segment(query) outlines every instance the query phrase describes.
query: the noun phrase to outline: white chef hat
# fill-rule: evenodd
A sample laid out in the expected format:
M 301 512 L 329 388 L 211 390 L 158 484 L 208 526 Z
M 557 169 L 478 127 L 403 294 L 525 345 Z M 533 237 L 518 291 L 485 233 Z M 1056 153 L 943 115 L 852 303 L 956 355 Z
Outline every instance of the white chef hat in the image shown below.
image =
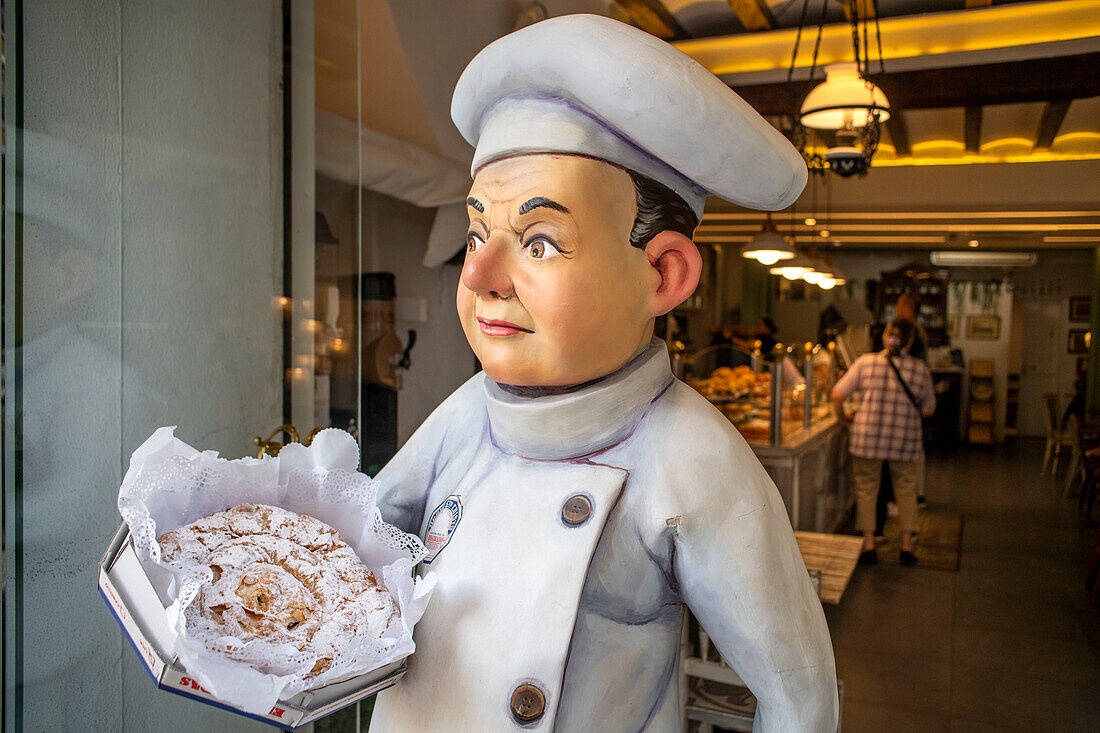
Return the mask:
M 451 107 L 451 116 L 463 137 L 475 147 L 472 172 L 495 160 L 529 153 L 567 153 L 597 158 L 650 177 L 677 192 L 700 218 L 708 192 L 751 209 L 779 210 L 794 202 L 806 184 L 807 168 L 794 147 L 731 89 L 692 59 L 658 38 L 621 22 L 594 15 L 569 15 L 543 21 L 498 39 L 480 52 L 468 65 L 456 85 Z

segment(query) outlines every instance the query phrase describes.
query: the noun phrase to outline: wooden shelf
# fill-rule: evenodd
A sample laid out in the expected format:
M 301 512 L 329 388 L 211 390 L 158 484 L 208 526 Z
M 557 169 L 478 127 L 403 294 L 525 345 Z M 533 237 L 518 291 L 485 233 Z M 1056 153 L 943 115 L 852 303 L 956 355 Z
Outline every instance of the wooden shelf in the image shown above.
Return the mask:
M 995 398 L 993 375 L 993 361 L 986 359 L 974 359 L 970 361 L 969 371 L 968 440 L 969 444 L 992 445 L 994 441 L 993 431 L 994 415 L 993 403 Z

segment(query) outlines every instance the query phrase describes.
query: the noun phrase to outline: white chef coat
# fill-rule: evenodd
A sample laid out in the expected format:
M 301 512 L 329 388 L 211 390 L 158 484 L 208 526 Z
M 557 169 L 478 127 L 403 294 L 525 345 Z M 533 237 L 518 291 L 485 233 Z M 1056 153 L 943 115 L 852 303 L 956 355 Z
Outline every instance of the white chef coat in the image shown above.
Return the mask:
M 755 731 L 836 731 L 838 706 L 833 650 L 822 610 L 810 583 L 779 493 L 745 441 L 717 410 L 671 374 L 665 345 L 656 338 L 640 356 L 618 372 L 577 391 L 555 396 L 517 397 L 479 373 L 453 394 L 426 421 L 380 475 L 380 506 L 387 521 L 429 540 L 440 582 L 415 635 L 417 646 L 404 681 L 379 696 L 371 731 L 385 733 L 433 731 L 679 731 L 678 658 L 684 604 L 691 609 L 720 651 L 758 698 Z M 527 723 L 509 713 L 513 691 L 525 683 L 539 688 L 547 708 L 541 718 Z M 564 521 L 564 505 L 579 495 L 592 514 L 578 527 Z

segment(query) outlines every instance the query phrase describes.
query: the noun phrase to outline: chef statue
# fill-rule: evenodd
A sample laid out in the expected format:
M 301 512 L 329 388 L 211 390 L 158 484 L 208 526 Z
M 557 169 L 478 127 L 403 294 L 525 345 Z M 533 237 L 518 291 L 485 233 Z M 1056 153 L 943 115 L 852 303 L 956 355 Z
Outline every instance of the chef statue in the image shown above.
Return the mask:
M 806 168 L 793 147 L 723 83 L 673 47 L 635 28 L 599 16 L 576 15 L 547 20 L 498 39 L 473 59 L 456 84 L 451 117 L 475 149 L 466 251 L 456 302 L 465 335 L 484 368 L 439 406 L 378 477 L 384 518 L 424 539 L 439 585 L 416 631 L 416 648 L 403 681 L 379 696 L 371 728 L 374 733 L 466 732 L 530 730 L 579 732 L 680 731 L 678 658 L 686 606 L 758 699 L 755 731 L 836 731 L 838 711 L 835 668 L 827 625 L 802 560 L 780 495 L 749 447 L 719 411 L 672 375 L 666 346 L 653 337 L 655 320 L 692 295 L 700 276 L 701 258 L 691 238 L 709 192 L 745 206 L 776 210 L 794 201 L 806 182 Z

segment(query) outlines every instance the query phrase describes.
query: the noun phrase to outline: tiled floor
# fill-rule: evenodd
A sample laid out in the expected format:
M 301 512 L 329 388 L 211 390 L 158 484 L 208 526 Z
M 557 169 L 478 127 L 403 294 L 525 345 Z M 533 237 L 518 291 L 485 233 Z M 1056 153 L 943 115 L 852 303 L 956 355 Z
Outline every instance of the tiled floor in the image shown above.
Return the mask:
M 1061 480 L 1038 477 L 1043 442 L 1023 439 L 991 451 L 966 451 L 928 457 L 926 496 L 933 505 L 952 508 L 966 516 L 959 572 L 885 565 L 858 568 L 840 605 L 826 608 L 840 676 L 845 681 L 844 728 L 845 733 L 1032 731 L 1100 731 L 1100 613 L 1083 588 L 1096 530 L 1085 528 L 1076 513 L 1076 498 L 1061 499 Z

